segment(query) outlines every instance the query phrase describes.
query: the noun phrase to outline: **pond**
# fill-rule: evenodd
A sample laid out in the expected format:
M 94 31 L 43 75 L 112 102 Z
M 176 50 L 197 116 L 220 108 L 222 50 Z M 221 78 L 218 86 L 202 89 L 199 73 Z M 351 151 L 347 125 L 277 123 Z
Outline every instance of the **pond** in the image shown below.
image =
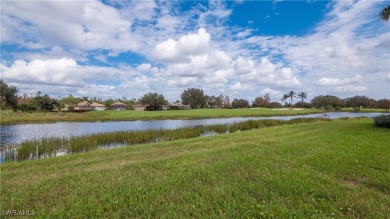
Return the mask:
M 287 120 L 298 118 L 309 118 L 324 117 L 332 119 L 347 117 L 367 117 L 371 118 L 383 114 L 381 113 L 360 113 L 338 112 L 328 112 L 330 113 L 293 116 L 263 117 L 229 118 L 207 119 L 183 120 L 164 120 L 142 121 L 121 121 L 99 122 L 59 122 L 55 123 L 33 124 L 4 125 L 0 126 L 1 135 L 0 146 L 20 143 L 27 140 L 38 139 L 45 137 L 63 137 L 67 138 L 71 136 L 81 136 L 96 133 L 101 133 L 119 131 L 146 130 L 151 129 L 174 129 L 186 127 L 192 127 L 205 125 L 224 124 L 228 124 L 250 120 L 262 120 L 266 119 Z

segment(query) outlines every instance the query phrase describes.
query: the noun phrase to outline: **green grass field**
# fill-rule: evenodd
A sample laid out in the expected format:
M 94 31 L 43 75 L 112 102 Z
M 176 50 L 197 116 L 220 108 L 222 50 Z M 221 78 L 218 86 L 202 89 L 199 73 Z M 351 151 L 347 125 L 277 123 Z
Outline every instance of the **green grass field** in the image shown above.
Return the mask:
M 239 117 L 252 117 L 265 116 L 288 115 L 292 115 L 307 114 L 317 112 L 320 110 L 305 109 L 307 110 L 274 110 L 267 108 L 246 108 L 244 109 L 204 109 L 182 110 L 155 111 L 103 111 L 105 112 L 99 111 L 91 112 L 91 114 L 108 114 L 109 117 L 115 119 L 176 119 L 186 119 L 209 118 L 216 118 Z
M 386 218 L 390 213 L 390 130 L 375 127 L 371 119 L 349 119 L 305 124 L 287 125 L 221 135 L 145 145 L 139 145 L 109 150 L 101 150 L 85 153 L 45 159 L 1 164 L 1 210 L 33 210 L 37 217 L 56 218 L 94 218 L 98 217 L 115 218 L 181 218 L 185 217 L 200 218 L 295 218 Z
M 385 113 L 390 111 L 385 109 L 371 108 L 361 108 L 358 112 L 365 113 L 369 112 L 376 113 Z M 341 111 L 344 112 L 356 112 L 355 109 L 351 108 L 342 108 Z
M 301 110 L 274 110 L 266 108 L 254 108 L 250 109 L 206 109 L 184 110 L 153 111 L 138 111 L 134 110 L 118 111 L 113 111 L 109 110 L 103 111 L 95 111 L 83 113 L 63 113 L 59 112 L 53 113 L 51 112 L 15 113 L 11 111 L 2 111 L 0 119 L 1 124 L 37 123 L 65 121 L 99 121 L 122 120 L 146 120 L 169 119 L 188 119 L 211 118 L 242 117 L 276 116 L 281 115 L 294 115 L 307 114 L 321 112 L 320 110 L 309 109 Z

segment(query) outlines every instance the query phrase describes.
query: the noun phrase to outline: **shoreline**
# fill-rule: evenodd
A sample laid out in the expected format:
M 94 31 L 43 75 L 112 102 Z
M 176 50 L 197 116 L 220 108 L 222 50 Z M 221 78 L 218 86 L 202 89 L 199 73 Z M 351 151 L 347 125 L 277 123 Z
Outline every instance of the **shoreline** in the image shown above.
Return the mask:
M 197 114 L 180 115 L 182 114 L 174 115 L 164 115 L 164 111 L 152 111 L 152 113 L 160 113 L 155 115 L 147 115 L 151 112 L 147 112 L 142 116 L 133 116 L 130 110 L 127 117 L 116 118 L 109 115 L 112 112 L 108 112 L 107 114 L 96 116 L 91 116 L 91 114 L 96 112 L 87 112 L 90 113 L 85 115 L 78 113 L 74 113 L 46 112 L 37 112 L 29 113 L 27 112 L 20 115 L 29 115 L 27 116 L 38 115 L 34 118 L 27 118 L 23 119 L 17 118 L 12 118 L 7 121 L 3 121 L 2 117 L 0 121 L 0 125 L 7 125 L 30 124 L 41 124 L 45 123 L 68 122 L 101 122 L 124 121 L 142 121 L 165 120 L 183 120 L 206 119 L 213 119 L 245 117 L 263 117 L 284 116 L 307 115 L 321 113 L 323 112 L 320 110 L 308 110 L 312 112 L 296 112 L 286 110 L 285 112 L 294 112 L 292 113 L 269 113 L 265 112 L 249 113 L 236 114 L 232 113 L 229 115 L 209 115 L 205 114 L 201 115 Z M 72 116 L 65 118 L 57 118 L 62 116 Z M 46 117 L 38 118 L 43 115 Z M 57 116 L 55 117 L 50 117 L 51 116 Z
M 258 108 L 249 108 L 247 109 L 197 109 L 185 111 L 143 111 L 139 112 L 135 111 L 93 111 L 80 114 L 81 113 L 44 112 L 26 112 L 18 114 L 8 112 L 5 117 L 3 116 L 0 117 L 0 125 L 38 124 L 64 122 L 102 122 L 125 121 L 142 121 L 165 120 L 183 120 L 206 119 L 236 118 L 239 117 L 262 117 L 285 116 L 292 116 L 316 114 L 335 112 L 364 113 L 389 113 L 384 109 L 367 109 L 360 111 L 349 110 L 333 111 L 326 111 L 319 109 L 309 109 L 295 108 L 292 110 L 289 108 L 270 109 Z

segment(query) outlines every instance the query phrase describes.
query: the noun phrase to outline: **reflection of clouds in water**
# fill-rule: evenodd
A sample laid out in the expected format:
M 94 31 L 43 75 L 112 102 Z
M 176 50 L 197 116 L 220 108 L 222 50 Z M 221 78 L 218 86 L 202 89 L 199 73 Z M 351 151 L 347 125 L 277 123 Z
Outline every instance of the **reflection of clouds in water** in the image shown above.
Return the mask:
M 204 125 L 223 124 L 228 124 L 236 122 L 240 122 L 252 119 L 253 120 L 275 119 L 280 120 L 287 120 L 297 118 L 309 118 L 324 117 L 324 114 L 310 114 L 312 115 L 268 117 L 229 118 L 206 119 L 184 120 L 165 120 L 143 121 L 125 121 L 103 122 L 64 122 L 41 124 L 31 124 L 9 125 L 0 126 L 1 132 L 1 146 L 9 144 L 16 144 L 26 140 L 39 139 L 45 137 L 63 137 L 67 138 L 71 136 L 79 136 L 97 133 L 121 131 L 143 130 L 152 129 L 175 129 L 185 127 L 191 127 Z M 332 119 L 344 117 L 372 117 L 380 115 L 380 113 L 359 113 L 337 112 L 330 112 L 326 114 L 328 118 Z

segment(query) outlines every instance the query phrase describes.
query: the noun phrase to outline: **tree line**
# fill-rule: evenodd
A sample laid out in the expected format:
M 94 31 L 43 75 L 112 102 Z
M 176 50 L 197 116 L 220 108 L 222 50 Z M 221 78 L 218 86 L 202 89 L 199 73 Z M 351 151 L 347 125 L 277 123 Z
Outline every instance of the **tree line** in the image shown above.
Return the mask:
M 184 105 L 191 109 L 206 108 L 244 108 L 255 107 L 278 108 L 283 107 L 310 108 L 316 108 L 328 110 L 340 110 L 344 107 L 354 108 L 356 110 L 360 110 L 360 108 L 375 108 L 390 109 L 390 99 L 382 99 L 378 100 L 372 99 L 366 96 L 361 96 L 357 95 L 352 97 L 342 99 L 336 96 L 328 95 L 322 95 L 314 97 L 310 102 L 305 102 L 308 96 L 306 92 L 300 92 L 290 91 L 282 95 L 281 100 L 284 105 L 275 101 L 272 102 L 269 94 L 256 97 L 250 104 L 248 100 L 235 98 L 231 101 L 228 95 L 221 94 L 216 96 L 212 95 L 207 95 L 202 89 L 194 88 L 189 88 L 181 92 L 180 99 L 171 104 Z M 8 109 L 26 111 L 50 111 L 56 109 L 60 110 L 66 107 L 70 110 L 75 109 L 78 103 L 83 101 L 100 103 L 105 105 L 109 109 L 111 104 L 118 101 L 127 104 L 130 109 L 137 104 L 152 106 L 151 109 L 160 109 L 160 106 L 165 106 L 170 104 L 163 95 L 151 92 L 143 94 L 143 96 L 137 99 L 133 98 L 129 100 L 125 97 L 115 99 L 111 98 L 106 99 L 95 97 L 76 97 L 70 94 L 66 97 L 56 99 L 46 94 L 38 92 L 33 96 L 23 95 L 18 97 L 18 91 L 17 87 L 8 85 L 2 80 L 0 80 L 0 88 L 1 96 L 0 103 L 1 109 Z M 295 97 L 299 98 L 300 101 L 293 103 Z

